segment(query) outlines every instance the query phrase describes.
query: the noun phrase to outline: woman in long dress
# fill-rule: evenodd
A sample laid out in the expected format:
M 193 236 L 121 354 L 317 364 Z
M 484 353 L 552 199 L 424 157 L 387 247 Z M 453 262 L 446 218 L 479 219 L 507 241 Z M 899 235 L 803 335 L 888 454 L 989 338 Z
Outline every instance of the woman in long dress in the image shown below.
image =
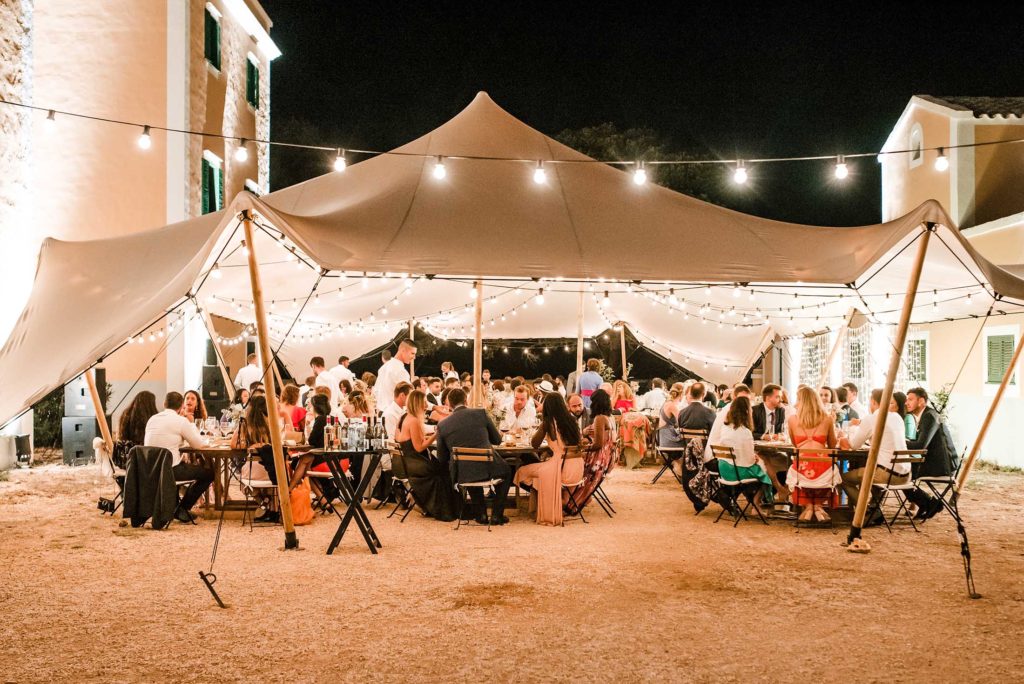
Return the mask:
M 681 448 L 686 445 L 686 441 L 679 437 L 677 418 L 680 408 L 680 400 L 683 395 L 683 385 L 675 382 L 670 389 L 668 398 L 659 411 L 659 420 L 657 436 L 659 446 L 669 448 Z
M 456 518 L 457 504 L 456 494 L 447 471 L 436 459 L 430 456 L 428 449 L 436 437 L 436 432 L 427 436 L 424 427 L 427 408 L 426 394 L 418 389 L 409 393 L 406 406 L 408 412 L 400 419 L 395 437 L 402 451 L 401 463 L 392 463 L 393 472 L 400 478 L 403 470 L 410 483 L 414 500 L 429 515 L 441 521 L 451 521 Z
M 800 459 L 790 466 L 786 480 L 792 486 L 794 503 L 805 505 L 799 520 L 808 521 L 812 518 L 825 523 L 830 519 L 824 508 L 832 487 L 841 483 L 841 475 L 831 462 L 819 461 L 807 461 Z M 791 442 L 798 448 L 835 448 L 837 441 L 833 420 L 822 401 L 824 391 L 817 393 L 811 388 L 804 386 L 797 391 L 797 413 L 786 420 Z
M 579 447 L 581 439 L 579 425 L 569 412 L 564 399 L 556 392 L 549 392 L 544 398 L 543 421 L 534 436 L 533 444 L 536 449 L 545 438 L 553 455 L 546 461 L 521 466 L 515 474 L 514 481 L 519 486 L 532 490 L 531 499 L 536 495 L 536 523 L 544 525 L 561 525 L 563 518 L 563 508 L 567 498 L 563 496 L 562 484 L 577 483 L 583 479 L 584 458 L 563 459 L 568 447 Z

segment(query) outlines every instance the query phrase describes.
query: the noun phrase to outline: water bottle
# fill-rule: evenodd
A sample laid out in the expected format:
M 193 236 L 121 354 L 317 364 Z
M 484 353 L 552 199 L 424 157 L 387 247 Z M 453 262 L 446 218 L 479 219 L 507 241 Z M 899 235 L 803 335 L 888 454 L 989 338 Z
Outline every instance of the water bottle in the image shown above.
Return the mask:
M 359 437 L 358 442 L 359 444 L 358 449 L 362 451 L 368 451 L 367 423 L 368 419 L 364 417 L 363 420 L 358 423 Z
M 358 421 L 350 420 L 348 424 L 347 435 L 347 450 L 354 451 L 358 449 L 358 431 L 356 425 Z

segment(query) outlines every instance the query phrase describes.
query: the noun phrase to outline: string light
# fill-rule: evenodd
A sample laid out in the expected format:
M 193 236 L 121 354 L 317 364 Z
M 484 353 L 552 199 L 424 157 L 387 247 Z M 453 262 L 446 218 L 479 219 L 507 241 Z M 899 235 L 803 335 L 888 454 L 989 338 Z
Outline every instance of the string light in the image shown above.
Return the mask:
M 545 301 L 544 296 L 544 288 L 539 288 L 538 293 L 536 297 L 536 301 L 538 305 L 543 305 Z M 526 306 L 524 303 L 524 309 Z
M 940 147 L 938 150 L 938 155 L 935 160 L 934 165 L 935 170 L 942 172 L 948 171 L 949 165 L 949 161 L 945 153 L 944 148 Z
M 744 164 L 743 160 L 739 160 L 733 174 L 733 178 L 734 182 L 741 185 L 746 183 L 748 179 L 748 174 Z
M 48 112 L 45 122 L 47 130 L 54 130 L 56 122 L 55 117 L 55 112 L 51 108 Z M 131 341 L 131 338 L 128 339 Z
M 344 150 L 339 148 L 335 159 L 333 165 L 334 171 L 339 172 L 344 172 L 347 167 Z
M 238 148 L 236 149 L 234 157 L 237 162 L 244 162 L 248 160 L 249 155 L 247 147 L 247 138 L 240 138 Z
M 137 142 L 139 148 L 143 150 L 147 150 L 151 148 L 152 142 L 150 134 L 150 125 L 143 126 L 143 131 Z
M 607 308 L 610 304 L 609 291 L 604 291 L 604 295 L 601 302 L 602 307 Z
M 445 178 L 447 174 L 446 168 L 442 156 L 437 156 L 432 172 L 434 179 L 441 180 Z
M 648 178 L 647 172 L 642 161 L 638 161 L 636 164 L 636 168 L 633 174 L 633 181 L 635 185 L 643 185 L 647 182 Z
M 215 264 L 210 274 L 212 278 L 217 279 L 222 279 L 222 274 L 220 269 L 219 264 Z
M 839 155 L 835 166 L 834 173 L 836 179 L 842 180 L 848 177 L 849 173 L 848 167 L 843 156 Z
M 533 173 L 533 179 L 534 183 L 539 185 L 547 183 L 547 176 L 546 171 L 543 166 L 543 162 L 538 160 L 537 166 Z

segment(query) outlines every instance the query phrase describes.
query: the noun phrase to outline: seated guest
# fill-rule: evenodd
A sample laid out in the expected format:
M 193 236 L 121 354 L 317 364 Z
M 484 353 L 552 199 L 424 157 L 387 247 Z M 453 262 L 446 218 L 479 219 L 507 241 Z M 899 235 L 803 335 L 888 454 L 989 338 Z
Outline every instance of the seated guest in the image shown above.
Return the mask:
M 841 423 L 852 420 L 856 420 L 860 417 L 856 410 L 853 409 L 849 402 L 848 396 L 849 394 L 846 385 L 834 388 L 836 395 L 839 408 L 837 415 L 837 422 Z
M 535 406 L 525 385 L 520 385 L 514 392 L 512 405 L 501 422 L 500 430 L 513 432 L 533 429 L 537 414 Z
M 490 524 L 502 525 L 509 520 L 503 513 L 512 474 L 511 468 L 500 458 L 489 464 L 466 462 L 459 464 L 458 475 L 461 479 L 457 481 L 455 464 L 451 457 L 452 450 L 458 447 L 486 449 L 501 443 L 501 436 L 483 409 L 471 409 L 466 407 L 466 394 L 460 389 L 452 389 L 446 398 L 453 412 L 437 427 L 437 457 L 442 466 L 448 467 L 452 475 L 453 484 L 459 482 L 476 482 L 498 478 L 502 481 L 494 485 L 494 512 L 490 519 Z M 480 488 L 473 487 L 468 489 L 474 507 L 476 521 L 484 525 L 488 523 L 484 495 Z
M 755 440 L 767 439 L 769 435 L 785 433 L 786 427 L 785 409 L 781 405 L 782 387 L 769 383 L 762 388 L 762 402 L 753 407 L 753 434 Z M 779 473 L 786 472 L 790 466 L 790 459 L 786 454 L 776 451 L 761 451 L 760 456 L 763 466 L 771 478 L 777 494 L 776 500 L 782 504 L 789 500 L 790 490 L 779 478 Z
M 709 434 L 705 450 L 705 461 L 709 463 L 709 467 L 713 470 L 717 466 L 710 448 L 712 444 L 720 444 L 721 431 L 727 418 L 728 412 L 728 406 L 718 411 L 715 419 Z M 745 384 L 738 384 L 733 389 L 733 398 L 746 397 L 749 404 L 750 390 Z
M 871 394 L 870 403 L 871 414 L 866 418 L 862 419 L 849 438 L 844 437 L 839 441 L 842 449 L 858 449 L 873 435 L 875 423 L 882 414 L 882 410 L 887 410 L 887 416 L 878 453 L 876 469 L 868 483 L 881 483 L 904 484 L 910 480 L 909 463 L 893 464 L 894 452 L 907 449 L 904 424 L 896 411 L 896 404 L 891 400 L 888 409 L 880 409 L 882 389 L 874 389 Z M 863 466 L 844 473 L 842 477 L 842 487 L 849 499 L 851 506 L 856 506 L 862 482 L 865 475 Z M 877 512 L 873 519 L 865 520 L 865 526 L 881 525 L 881 512 Z
M 531 505 L 536 503 L 536 523 L 543 525 L 561 525 L 563 521 L 563 508 L 564 504 L 562 482 L 572 484 L 583 480 L 584 462 L 581 457 L 562 461 L 568 447 L 580 447 L 581 435 L 578 425 L 569 412 L 564 400 L 558 392 L 550 392 L 544 399 L 544 420 L 534 436 L 533 445 L 537 449 L 545 438 L 552 454 L 546 461 L 524 465 L 516 471 L 514 482 L 531 491 Z
M 556 376 L 554 381 L 555 389 L 563 398 L 567 398 L 568 392 L 566 386 L 565 379 L 561 376 Z
M 250 402 L 243 421 L 232 437 L 231 449 L 245 449 L 259 456 L 260 463 L 266 471 L 270 481 L 276 485 L 278 480 L 271 442 L 271 436 L 267 405 L 265 396 L 254 396 Z M 276 511 L 267 510 L 264 514 L 253 520 L 259 523 L 276 523 L 280 521 L 280 514 Z
M 443 388 L 443 383 L 441 378 L 435 377 L 428 378 L 428 389 L 426 394 L 426 398 L 429 404 L 436 406 L 444 404 L 441 396 Z
M 158 413 L 155 396 L 151 391 L 141 391 L 133 399 L 123 412 L 120 418 L 117 439 L 114 445 L 114 452 L 111 456 L 116 466 L 120 468 L 125 468 L 127 464 L 127 454 L 133 446 L 144 444 L 146 426 L 150 418 Z
M 622 380 L 616 380 L 613 385 L 614 399 L 613 408 L 617 409 L 624 413 L 630 411 L 634 410 L 635 403 L 634 394 L 630 385 L 626 382 Z
M 796 503 L 805 506 L 798 519 L 805 521 L 813 519 L 827 523 L 830 518 L 825 509 L 832 487 L 842 481 L 839 471 L 831 462 L 809 462 L 799 461 L 799 471 L 795 461 L 787 474 L 787 483 L 796 483 Z M 792 444 L 798 448 L 834 448 L 837 444 L 834 423 L 826 411 L 819 395 L 808 387 L 798 390 L 798 412 L 786 422 Z
M 737 480 L 753 478 L 761 481 L 763 485 L 755 497 L 755 504 L 765 499 L 772 501 L 772 480 L 764 469 L 761 462 L 754 449 L 754 441 L 752 431 L 752 417 L 749 396 L 734 397 L 725 410 L 727 414 L 718 441 L 713 445 L 731 447 L 735 458 L 735 463 L 720 458 L 718 462 L 720 477 L 727 480 Z
M 305 407 L 315 385 L 315 376 L 308 376 L 305 381 L 300 387 L 300 405 Z
M 688 401 L 687 405 L 678 411 L 676 421 L 678 429 L 701 430 L 710 433 L 716 417 L 715 411 L 702 402 L 706 390 L 702 383 L 697 382 L 690 385 L 687 397 Z
M 306 411 L 303 407 L 298 405 L 299 391 L 298 386 L 291 384 L 287 384 L 282 390 L 279 402 L 279 413 L 284 420 L 286 430 L 300 431 L 304 430 Z
M 908 414 L 907 407 L 907 395 L 899 391 L 894 391 L 892 396 L 896 406 L 896 410 L 904 424 L 905 439 L 909 440 L 916 436 L 917 423 L 913 416 Z
M 455 370 L 452 362 L 448 361 L 441 362 L 441 375 L 447 383 L 447 379 L 454 379 L 458 380 L 459 376 Z
M 681 383 L 675 383 L 670 389 L 667 399 L 658 410 L 659 419 L 657 431 L 658 446 L 668 448 L 682 448 L 686 443 L 678 434 L 677 416 L 681 409 L 680 405 L 683 398 Z
M 867 416 L 868 412 L 867 408 L 859 400 L 859 393 L 857 385 L 851 382 L 846 382 L 843 386 L 847 391 L 847 400 L 852 410 L 857 414 L 856 418 L 862 418 Z
M 395 438 L 401 448 L 404 470 L 412 489 L 412 495 L 416 503 L 428 515 L 444 522 L 456 519 L 457 500 L 448 469 L 429 454 L 428 448 L 436 439 L 438 433 L 426 434 L 424 424 L 428 405 L 424 393 L 417 390 L 409 393 L 406 404 L 407 412 L 400 417 Z M 398 472 L 398 465 L 393 467 Z
M 236 401 L 229 407 L 232 415 L 232 419 L 236 419 L 243 414 L 249 402 L 250 397 L 250 393 L 248 389 L 241 389 L 236 394 Z
M 383 412 L 382 416 L 384 423 L 385 431 L 389 440 L 394 440 L 396 435 L 401 416 L 405 414 L 407 401 L 409 394 L 413 391 L 412 387 L 409 383 L 401 382 L 396 385 L 393 391 L 393 400 Z M 390 469 L 385 466 L 385 470 Z
M 185 401 L 180 393 L 171 392 L 166 395 L 163 411 L 155 414 L 147 421 L 143 441 L 145 446 L 161 447 L 169 450 L 172 455 L 173 473 L 176 480 L 196 480 L 185 493 L 176 519 L 183 522 L 192 522 L 187 514 L 212 483 L 214 478 L 213 471 L 208 468 L 183 462 L 179 450 L 183 442 L 194 448 L 202 448 L 204 443 L 195 425 L 179 413 Z
M 819 395 L 826 411 L 834 419 L 838 412 L 839 407 L 835 390 L 828 386 L 822 386 L 819 390 Z
M 590 425 L 591 421 L 590 415 L 583 403 L 582 398 L 579 394 L 569 394 L 567 401 L 567 406 L 570 413 L 578 423 L 581 430 L 585 429 Z
M 591 396 L 591 402 L 590 411 L 592 422 L 584 431 L 584 435 L 588 438 L 589 442 L 587 449 L 591 451 L 600 451 L 607 445 L 614 445 L 616 441 L 616 424 L 612 417 L 611 396 L 603 390 L 598 389 Z
M 650 390 L 640 398 L 637 403 L 637 409 L 658 412 L 662 406 L 668 399 L 669 394 L 665 391 L 665 382 L 659 378 L 652 378 L 650 386 Z
M 314 449 L 323 449 L 325 445 L 324 434 L 327 419 L 331 414 L 331 407 L 326 394 L 314 394 L 311 401 L 311 415 L 315 416 L 307 440 L 310 447 Z M 293 484 L 300 482 L 305 475 L 307 469 L 319 472 L 331 472 L 323 456 L 316 456 L 311 460 L 300 456 L 293 460 L 294 473 L 292 479 Z M 338 493 L 337 488 L 333 481 L 325 479 L 319 485 L 328 501 L 332 501 Z M 341 459 L 340 464 L 343 471 L 347 471 L 349 464 L 348 459 Z
M 942 421 L 939 412 L 928 404 L 928 392 L 919 386 L 908 390 L 906 398 L 907 418 L 915 420 L 914 437 L 907 440 L 907 448 L 914 450 L 926 450 L 924 463 L 913 465 L 913 477 L 945 477 L 954 473 L 957 467 L 958 455 L 948 428 Z M 909 493 L 909 498 L 919 508 L 916 516 L 920 519 L 929 519 L 943 509 L 943 503 L 925 490 L 919 489 Z
M 179 413 L 193 423 L 197 420 L 204 420 L 208 417 L 204 403 L 200 395 L 194 390 L 185 391 L 182 408 Z
M 347 403 L 344 407 L 344 415 L 349 419 L 358 419 L 371 417 L 372 413 L 367 400 L 367 395 L 358 390 L 354 390 L 348 397 Z
M 717 401 L 713 407 L 717 409 L 722 409 L 732 400 L 733 390 L 723 383 L 713 388 L 713 394 L 717 397 Z
M 784 408 L 787 419 L 796 414 L 797 410 L 796 406 L 791 403 L 789 399 L 789 396 L 784 387 L 781 391 L 780 405 Z

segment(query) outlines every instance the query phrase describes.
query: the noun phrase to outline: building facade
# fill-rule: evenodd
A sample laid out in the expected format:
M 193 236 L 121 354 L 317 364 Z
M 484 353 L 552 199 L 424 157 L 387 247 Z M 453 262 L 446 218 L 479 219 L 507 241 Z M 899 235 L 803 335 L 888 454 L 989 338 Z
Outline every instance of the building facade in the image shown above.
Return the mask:
M 263 193 L 269 185 L 269 148 L 246 142 L 247 159 L 235 158 L 241 141 L 270 138 L 270 65 L 280 52 L 270 37 L 271 21 L 256 0 L 0 0 L 0 98 L 44 108 L 42 112 L 0 105 L 0 272 L 5 273 L 5 297 L 0 309 L 0 340 L 6 339 L 30 291 L 40 245 L 45 238 L 88 240 L 153 229 L 218 209 L 243 188 Z M 154 359 L 154 346 L 128 345 L 105 363 L 115 395 L 149 367 L 138 387 L 160 392 L 197 385 L 190 357 L 202 354 L 206 332 L 189 330 Z M 147 150 L 138 143 L 145 125 L 229 136 L 224 138 L 152 130 Z M 61 115 L 61 111 L 137 123 L 137 127 Z

